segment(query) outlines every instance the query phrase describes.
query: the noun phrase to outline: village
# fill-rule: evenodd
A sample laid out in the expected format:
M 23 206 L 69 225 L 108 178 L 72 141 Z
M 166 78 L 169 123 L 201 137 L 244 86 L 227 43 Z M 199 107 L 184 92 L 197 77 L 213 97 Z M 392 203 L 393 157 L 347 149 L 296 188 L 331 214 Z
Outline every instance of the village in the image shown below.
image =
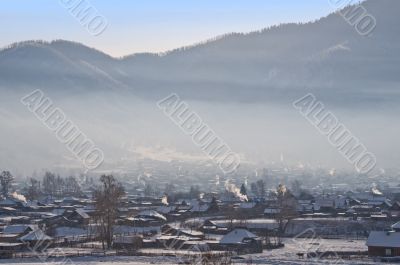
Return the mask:
M 275 186 L 265 185 L 274 182 L 266 176 L 253 183 L 235 185 L 236 179 L 225 180 L 221 177 L 217 179 L 221 184 L 219 189 L 191 186 L 186 190 L 167 183 L 164 191 L 160 191 L 142 178 L 129 182 L 123 176 L 120 180 L 112 175 L 87 178 L 83 182 L 77 177 L 64 178 L 47 171 L 42 179 L 30 178 L 29 183 L 18 183 L 9 171 L 4 171 L 0 174 L 2 193 L 0 204 L 0 261 L 39 259 L 73 259 L 78 257 L 101 258 L 119 257 L 142 258 L 174 258 L 173 264 L 227 264 L 256 262 L 257 258 L 270 261 L 280 260 L 284 257 L 297 262 L 322 262 L 345 261 L 360 262 L 397 261 L 400 254 L 400 187 L 379 189 L 376 185 L 368 189 L 343 192 L 336 188 L 326 189 L 320 192 L 303 187 L 299 181 L 292 183 L 291 187 L 280 183 Z M 282 179 L 276 178 L 277 184 Z M 274 171 L 279 177 L 279 171 Z

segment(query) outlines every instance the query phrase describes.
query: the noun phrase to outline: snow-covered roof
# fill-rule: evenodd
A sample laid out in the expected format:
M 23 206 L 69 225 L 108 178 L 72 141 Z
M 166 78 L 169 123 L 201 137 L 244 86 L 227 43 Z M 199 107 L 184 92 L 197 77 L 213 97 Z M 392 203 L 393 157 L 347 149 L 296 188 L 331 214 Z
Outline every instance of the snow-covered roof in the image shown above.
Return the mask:
M 245 229 L 236 229 L 226 235 L 220 240 L 220 244 L 237 244 L 242 243 L 244 239 L 252 238 L 256 240 L 257 236 Z
M 311 204 L 312 202 L 312 200 L 299 199 L 298 202 L 300 204 Z
M 392 228 L 392 229 L 396 230 L 400 230 L 400 222 L 398 222 L 396 223 L 391 226 Z
M 70 197 L 66 197 L 61 201 L 64 202 L 76 202 L 81 201 L 79 199 L 72 196 L 68 196 Z
M 264 219 L 255 219 L 247 220 L 245 226 L 248 229 L 269 229 L 271 230 L 277 228 L 277 224 L 276 220 L 270 219 L 266 219 L 262 218 Z M 243 229 L 243 222 L 240 220 L 234 220 L 226 219 L 224 220 L 213 220 L 212 223 L 221 228 L 227 228 L 231 226 L 232 225 L 235 227 L 242 227 Z
M 204 235 L 203 232 L 190 229 L 179 228 L 181 229 L 177 230 L 185 234 L 193 236 L 202 236 Z
M 82 208 L 86 211 L 86 212 L 96 210 L 96 206 L 94 205 L 87 205 Z
M 160 227 L 158 226 L 140 227 L 134 226 L 136 227 L 131 226 L 121 225 L 115 225 L 113 228 L 113 232 L 115 235 L 118 234 L 141 233 L 152 232 L 160 233 Z
M 15 206 L 19 203 L 15 200 L 10 198 L 5 199 L 0 201 L 0 205 L 5 206 Z
M 177 208 L 174 206 L 160 206 L 157 208 L 157 212 L 159 212 L 163 214 L 167 214 L 175 210 Z
M 14 243 L 0 242 L 0 247 L 18 247 L 24 245 L 21 243 Z
M 38 201 L 43 204 L 50 204 L 54 203 L 55 200 L 51 197 L 53 196 L 48 195 L 46 196 L 41 197 Z
M 256 202 L 244 202 L 240 203 L 240 208 L 245 209 L 250 209 L 254 208 L 257 204 Z
M 61 237 L 78 236 L 82 236 L 87 235 L 88 231 L 85 229 L 73 227 L 57 227 L 55 230 L 55 236 L 57 237 Z
M 27 207 L 37 207 L 38 206 L 38 202 L 36 201 L 27 201 L 24 205 Z
M 53 214 L 58 215 L 62 215 L 65 211 L 65 209 L 57 208 L 55 209 L 53 209 L 52 212 Z
M 3 206 L 5 207 L 0 207 L 0 211 L 16 211 L 16 209 L 11 207 Z
M 201 205 L 199 204 L 194 206 L 189 210 L 192 212 L 207 212 L 205 211 L 209 210 L 210 206 L 209 204 L 203 204 Z
M 19 225 L 9 225 L 4 228 L 3 233 L 4 234 L 19 234 L 23 233 L 28 229 L 32 230 L 32 231 L 37 229 L 37 227 L 36 225 L 32 225 L 23 224 Z
M 81 217 L 85 219 L 90 218 L 88 214 L 82 209 L 76 209 L 75 212 L 81 216 Z
M 275 214 L 280 213 L 281 210 L 277 208 L 267 208 L 264 210 L 264 214 Z
M 19 240 L 23 242 L 26 241 L 37 241 L 52 240 L 52 238 L 46 235 L 42 230 L 38 229 L 36 230 L 31 232 L 19 238 Z
M 192 237 L 200 237 L 204 235 L 204 233 L 200 231 L 198 231 L 191 229 L 185 228 L 181 228 L 176 225 L 171 225 L 173 224 L 164 226 L 162 230 L 163 230 L 165 234 L 172 234 L 176 236 L 180 236 L 183 234 Z
M 136 235 L 132 236 L 119 236 L 115 237 L 114 241 L 112 242 L 119 244 L 133 244 L 137 241 L 143 239 L 139 236 Z
M 371 231 L 366 244 L 367 246 L 378 247 L 400 247 L 400 232 L 388 231 Z
M 316 204 L 317 204 L 322 207 L 334 207 L 335 205 L 335 199 L 329 198 L 317 198 L 316 200 Z

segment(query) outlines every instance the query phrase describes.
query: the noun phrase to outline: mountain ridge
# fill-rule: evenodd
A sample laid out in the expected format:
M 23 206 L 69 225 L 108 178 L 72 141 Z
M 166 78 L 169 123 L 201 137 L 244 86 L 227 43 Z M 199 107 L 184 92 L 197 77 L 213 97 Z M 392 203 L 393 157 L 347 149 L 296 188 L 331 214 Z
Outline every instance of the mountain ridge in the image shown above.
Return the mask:
M 314 21 L 300 24 L 292 23 L 284 24 L 246 33 L 230 33 L 193 45 L 172 50 L 161 54 L 151 53 L 142 53 L 116 58 L 98 50 L 73 41 L 57 40 L 48 42 L 42 41 L 28 41 L 11 45 L 0 50 L 0 88 L 38 87 L 51 91 L 56 87 L 60 89 L 85 92 L 129 90 L 135 96 L 153 100 L 169 92 L 175 92 L 188 99 L 226 101 L 289 101 L 305 92 L 313 92 L 335 104 L 341 102 L 341 97 L 346 97 L 348 101 L 362 101 L 372 97 L 380 97 L 384 100 L 398 100 L 398 89 L 394 89 L 400 81 L 397 66 L 400 59 L 400 51 L 398 45 L 400 31 L 395 27 L 400 21 L 395 11 L 400 9 L 400 3 L 393 0 L 367 0 L 361 4 L 377 19 L 377 27 L 370 37 L 359 36 L 354 27 L 350 25 L 336 12 Z M 377 96 L 373 88 L 379 86 L 383 86 L 387 94 Z

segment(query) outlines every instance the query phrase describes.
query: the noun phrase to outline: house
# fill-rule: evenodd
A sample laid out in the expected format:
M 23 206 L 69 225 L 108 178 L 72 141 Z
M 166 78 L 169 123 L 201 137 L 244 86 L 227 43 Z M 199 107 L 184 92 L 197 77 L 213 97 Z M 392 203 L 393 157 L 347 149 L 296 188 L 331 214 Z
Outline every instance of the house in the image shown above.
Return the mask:
M 392 231 L 371 231 L 366 244 L 368 247 L 368 252 L 369 256 L 374 257 L 391 257 L 400 256 L 400 221 L 392 226 Z
M 255 208 L 257 205 L 257 203 L 255 202 L 243 202 L 239 204 L 239 208 L 241 209 L 245 209 L 246 210 Z
M 226 235 L 219 241 L 220 245 L 224 247 L 225 249 L 230 250 L 236 251 L 242 253 L 262 253 L 262 246 L 261 239 L 254 234 L 245 229 L 239 228 L 232 231 Z
M 220 225 L 215 222 L 210 220 L 206 220 L 203 224 L 200 230 L 205 233 L 220 234 L 224 234 L 224 235 L 229 231 L 228 227 L 226 227 L 222 225 Z
M 338 209 L 345 210 L 349 208 L 348 199 L 347 197 L 340 195 L 335 198 L 334 199 L 334 204 L 336 209 Z
M 377 207 L 376 207 L 369 205 L 356 205 L 354 206 L 353 206 L 348 210 L 346 212 L 347 215 L 352 216 L 357 215 L 355 216 L 365 217 L 369 217 L 373 214 L 378 214 L 380 213 L 380 209 Z
M 296 209 L 298 213 L 303 213 L 301 214 L 309 213 L 313 213 L 314 209 L 314 205 L 312 201 L 313 200 L 298 200 L 298 203 Z
M 57 216 L 61 216 L 65 213 L 66 209 L 60 208 L 56 208 L 52 210 L 51 213 Z
M 5 259 L 9 259 L 13 258 L 13 254 L 17 251 L 19 251 L 23 250 L 24 244 L 20 243 L 0 243 L 0 259 L 5 258 Z
M 400 232 L 400 222 L 398 222 L 393 225 L 390 227 L 394 230 L 392 231 Z
M 374 257 L 389 257 L 400 256 L 400 232 L 392 231 L 372 231 L 369 236 L 366 244 L 368 247 L 368 252 L 369 256 Z
M 388 200 L 385 200 L 384 202 L 378 205 L 379 207 L 382 211 L 386 211 L 386 212 L 392 207 L 392 203 Z
M 375 187 L 371 189 L 370 194 L 371 194 L 369 200 L 371 202 L 379 202 L 381 203 L 387 200 L 387 199 L 382 192 Z
M 275 218 L 281 211 L 281 209 L 273 207 L 269 207 L 264 210 L 264 216 L 268 217 L 269 218 Z
M 163 205 L 165 206 L 160 206 L 155 210 L 158 212 L 165 215 L 166 214 L 168 214 L 175 211 L 176 210 L 176 206 L 167 206 Z
M 61 206 L 69 206 L 76 205 L 74 206 L 78 205 L 82 203 L 80 199 L 73 197 L 67 197 L 63 199 L 60 203 Z
M 9 225 L 5 227 L 4 226 L 3 234 L 19 234 L 19 235 L 28 233 L 29 232 L 33 231 L 37 229 L 37 226 L 33 225 L 27 225 L 23 224 L 25 225 Z
M 143 238 L 140 236 L 136 235 L 130 236 L 132 235 L 126 236 L 128 235 L 122 235 L 120 236 L 116 236 L 113 241 L 113 246 L 115 249 L 122 250 L 133 251 L 138 249 L 142 247 L 143 242 Z
M 0 234 L 0 242 L 3 243 L 18 243 L 18 238 L 27 234 L 37 229 L 38 229 L 38 227 L 34 225 L 7 225 L 9 226 L 5 226 L 2 234 Z
M 50 235 L 54 235 L 55 234 L 55 230 L 60 227 L 82 227 L 77 223 L 75 222 L 70 220 L 64 216 L 55 216 L 53 217 L 47 218 L 42 220 L 40 223 L 42 226 L 46 227 L 47 231 Z
M 45 234 L 42 230 L 38 229 L 37 230 L 29 232 L 29 233 L 23 236 L 18 239 L 21 243 L 26 243 L 29 247 L 37 249 L 45 249 L 51 245 L 54 239 L 50 237 Z
M 18 199 L 9 197 L 10 198 L 8 198 L 1 200 L 0 201 L 0 207 L 11 207 L 15 209 L 20 209 L 24 207 L 24 202 Z
M 218 212 L 219 208 L 217 202 L 215 198 L 213 198 L 211 202 L 204 202 L 204 201 L 199 199 L 190 201 L 190 205 L 191 207 L 189 211 L 193 214 L 202 214 L 214 212 Z
M 76 209 L 71 211 L 67 211 L 62 215 L 65 217 L 69 220 L 78 225 L 84 226 L 89 224 L 90 216 L 82 209 Z
M 242 214 L 250 217 L 253 216 L 258 216 L 262 215 L 265 207 L 261 202 L 255 201 L 251 201 L 253 202 L 243 202 L 238 205 L 238 207 L 234 207 Z
M 0 207 L 0 215 L 14 215 L 18 212 L 17 211 L 16 209 L 11 207 L 3 206 L 4 207 Z
M 167 218 L 161 214 L 153 210 L 145 210 L 140 212 L 134 217 L 126 218 L 124 218 L 135 226 L 142 226 L 159 225 L 167 221 Z
M 169 225 L 164 225 L 161 229 L 162 235 L 156 238 L 156 242 L 157 246 L 163 248 L 184 249 L 188 249 L 194 245 L 200 244 L 205 237 L 203 233 L 195 230 L 189 229 L 180 228 Z M 193 244 L 191 243 L 196 242 Z
M 389 207 L 387 211 L 388 211 L 388 214 L 392 217 L 399 217 L 400 215 L 400 202 L 397 201 L 393 203 L 391 207 Z
M 208 204 L 196 204 L 198 205 L 194 205 L 190 210 L 191 213 L 199 213 L 197 214 L 203 213 L 207 213 L 209 211 L 210 205 Z
M 355 205 L 360 205 L 362 204 L 360 200 L 353 198 L 351 198 L 351 197 L 347 199 L 347 203 L 348 207 L 357 206 Z
M 74 239 L 74 238 L 85 237 L 89 236 L 89 237 L 96 232 L 95 229 L 97 228 L 93 228 L 93 232 L 90 228 L 86 229 L 75 227 L 59 226 L 59 227 L 52 229 L 52 232 L 47 234 L 51 235 L 56 238 L 63 238 L 65 242 L 67 240 L 66 239 L 70 241 Z
M 315 209 L 321 212 L 326 213 L 330 213 L 335 212 L 336 207 L 335 204 L 335 199 L 326 197 L 319 197 L 321 198 L 317 198 L 315 202 Z
M 205 237 L 203 233 L 202 232 L 191 229 L 179 228 L 168 225 L 165 225 L 161 227 L 161 231 L 163 235 L 164 235 L 185 236 L 193 240 L 203 240 Z

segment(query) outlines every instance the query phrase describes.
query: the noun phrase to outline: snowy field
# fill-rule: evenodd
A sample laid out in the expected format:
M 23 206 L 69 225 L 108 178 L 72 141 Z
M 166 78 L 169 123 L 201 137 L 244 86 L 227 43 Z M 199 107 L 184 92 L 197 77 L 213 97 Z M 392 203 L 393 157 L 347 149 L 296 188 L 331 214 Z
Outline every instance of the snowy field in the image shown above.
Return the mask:
M 286 239 L 284 242 L 287 247 L 275 250 L 266 250 L 262 253 L 241 256 L 233 258 L 233 264 L 269 264 L 273 265 L 286 264 L 300 265 L 309 264 L 341 264 L 348 265 L 352 264 L 356 265 L 367 264 L 381 264 L 365 257 L 361 260 L 357 260 L 313 259 L 300 259 L 296 254 L 300 252 L 325 251 L 367 251 L 364 240 L 359 241 L 312 239 Z M 74 264 L 79 265 L 94 265 L 98 264 L 107 265 L 133 265 L 156 264 L 178 264 L 182 259 L 171 257 L 138 257 L 89 257 L 71 258 L 67 263 L 65 259 L 49 260 L 41 261 L 37 259 L 16 259 L 0 260 L 0 264 L 36 265 L 70 265 Z M 392 264 L 390 263 L 381 263 L 384 264 Z
M 109 257 L 105 258 L 86 257 L 82 258 L 73 258 L 67 262 L 61 259 L 54 261 L 46 261 L 42 262 L 36 259 L 0 260 L 0 264 L 37 265 L 81 265 L 134 265 L 157 264 L 175 265 L 179 263 L 179 259 L 170 257 Z M 336 264 L 349 265 L 361 265 L 384 264 L 397 264 L 395 263 L 384 263 L 374 262 L 371 260 L 345 261 L 325 260 L 308 260 L 306 259 L 302 260 L 295 257 L 289 257 L 285 256 L 280 258 L 276 256 L 271 257 L 266 251 L 266 253 L 241 257 L 244 259 L 237 259 L 233 260 L 233 264 L 243 265 L 254 264 L 289 265 L 322 264 L 332 265 Z

